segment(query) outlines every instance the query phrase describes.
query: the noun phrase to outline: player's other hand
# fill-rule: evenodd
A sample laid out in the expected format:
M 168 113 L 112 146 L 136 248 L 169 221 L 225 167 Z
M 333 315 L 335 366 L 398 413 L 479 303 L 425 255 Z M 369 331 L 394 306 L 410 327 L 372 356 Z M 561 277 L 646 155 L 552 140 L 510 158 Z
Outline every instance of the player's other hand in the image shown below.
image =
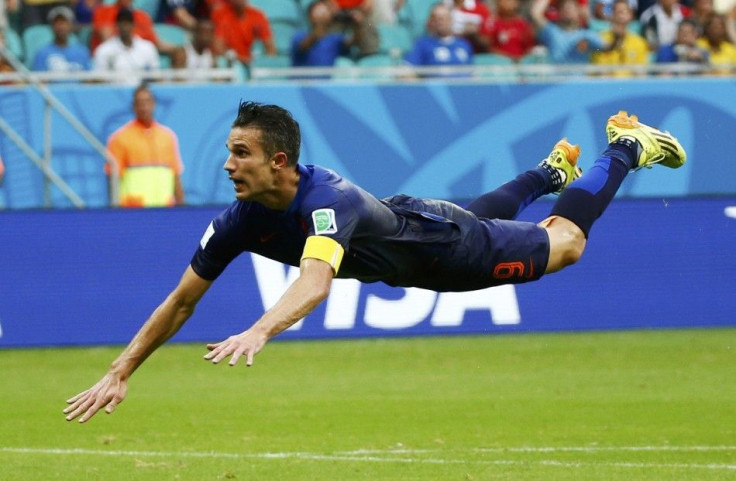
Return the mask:
M 66 416 L 66 421 L 71 421 L 78 417 L 80 423 L 84 423 L 98 412 L 102 407 L 108 415 L 113 412 L 117 406 L 123 401 L 127 393 L 127 380 L 124 380 L 115 375 L 108 373 L 97 383 L 89 389 L 80 393 L 66 401 L 69 405 L 63 412 Z
M 256 331 L 250 329 L 239 334 L 231 336 L 227 339 L 219 343 L 211 344 L 207 344 L 207 349 L 211 351 L 203 357 L 206 360 L 211 361 L 216 364 L 230 356 L 229 366 L 235 366 L 242 355 L 246 357 L 246 364 L 249 368 L 253 364 L 254 356 L 260 352 L 268 339 L 265 335 Z

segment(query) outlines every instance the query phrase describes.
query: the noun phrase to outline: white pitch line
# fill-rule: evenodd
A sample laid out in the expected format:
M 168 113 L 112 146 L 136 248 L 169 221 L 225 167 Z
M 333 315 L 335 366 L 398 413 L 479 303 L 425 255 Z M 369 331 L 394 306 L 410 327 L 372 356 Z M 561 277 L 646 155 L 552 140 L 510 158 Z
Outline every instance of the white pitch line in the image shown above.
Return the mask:
M 195 452 L 189 451 L 179 452 L 138 451 L 116 450 L 102 450 L 75 448 L 44 448 L 0 447 L 0 453 L 54 455 L 92 455 L 120 457 L 159 457 L 182 458 L 216 458 L 239 459 L 293 459 L 323 461 L 349 461 L 383 463 L 434 464 L 463 464 L 525 466 L 534 465 L 569 468 L 604 467 L 629 468 L 676 469 L 680 470 L 693 469 L 722 470 L 736 471 L 736 464 L 728 464 L 711 463 L 703 464 L 630 462 L 585 462 L 546 460 L 473 460 L 429 458 L 339 454 L 327 454 L 296 452 L 249 453 Z M 699 451 L 707 450 L 707 446 L 697 446 Z M 715 446 L 715 448 L 734 448 L 727 446 Z M 387 451 L 383 454 L 397 454 Z
M 583 446 L 541 447 L 477 448 L 465 450 L 476 453 L 544 453 L 567 452 L 586 452 L 590 453 L 603 452 L 713 452 L 736 451 L 736 446 L 723 445 L 717 446 L 665 446 Z M 381 454 L 428 454 L 452 451 L 452 449 L 418 449 L 399 448 L 395 449 L 386 449 L 343 451 L 335 454 L 354 455 Z

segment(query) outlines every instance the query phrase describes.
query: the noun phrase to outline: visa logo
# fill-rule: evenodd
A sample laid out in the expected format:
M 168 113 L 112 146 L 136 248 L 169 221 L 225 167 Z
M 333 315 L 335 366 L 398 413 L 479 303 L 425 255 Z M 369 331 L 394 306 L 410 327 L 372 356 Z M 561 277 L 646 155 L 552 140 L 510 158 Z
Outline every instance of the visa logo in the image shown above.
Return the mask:
M 460 327 L 467 310 L 489 310 L 493 325 L 515 325 L 520 323 L 521 318 L 515 289 L 513 285 L 500 286 L 472 292 L 446 292 L 442 293 L 416 288 L 392 288 L 385 286 L 386 290 L 392 292 L 391 298 L 384 298 L 372 293 L 368 294 L 362 310 L 358 312 L 362 284 L 358 280 L 346 279 L 334 279 L 331 292 L 327 299 L 323 325 L 325 330 L 351 330 L 360 322 L 375 329 L 398 330 L 412 327 L 428 319 L 432 327 Z M 264 310 L 270 309 L 279 300 L 283 293 L 299 276 L 299 268 L 290 266 L 285 270 L 283 264 L 251 253 L 256 279 Z M 291 326 L 290 330 L 300 330 L 304 319 Z M 404 290 L 404 295 L 397 299 L 393 289 Z

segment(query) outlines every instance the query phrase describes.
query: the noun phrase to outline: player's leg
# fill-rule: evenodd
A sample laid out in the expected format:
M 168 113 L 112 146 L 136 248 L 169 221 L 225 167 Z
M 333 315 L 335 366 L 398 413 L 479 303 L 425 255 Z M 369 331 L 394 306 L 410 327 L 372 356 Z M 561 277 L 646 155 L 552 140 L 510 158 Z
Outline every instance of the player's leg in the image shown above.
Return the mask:
M 686 153 L 677 140 L 670 134 L 640 123 L 636 116 L 628 116 L 624 111 L 608 119 L 606 130 L 609 142 L 609 146 L 582 177 L 571 183 L 560 196 L 553 208 L 550 216 L 539 224 L 547 230 L 550 241 L 550 255 L 546 272 L 554 272 L 577 261 L 582 254 L 591 228 L 596 219 L 600 217 L 613 198 L 629 171 L 660 164 L 672 168 L 678 168 L 686 162 Z
M 554 147 L 550 155 L 546 158 L 534 169 L 525 172 L 496 189 L 481 196 L 472 202 L 467 209 L 479 217 L 503 219 L 510 220 L 514 219 L 532 202 L 543 195 L 562 192 L 572 181 L 581 175 L 580 169 L 576 167 L 579 150 L 578 146 L 570 144 L 566 139 L 562 139 Z

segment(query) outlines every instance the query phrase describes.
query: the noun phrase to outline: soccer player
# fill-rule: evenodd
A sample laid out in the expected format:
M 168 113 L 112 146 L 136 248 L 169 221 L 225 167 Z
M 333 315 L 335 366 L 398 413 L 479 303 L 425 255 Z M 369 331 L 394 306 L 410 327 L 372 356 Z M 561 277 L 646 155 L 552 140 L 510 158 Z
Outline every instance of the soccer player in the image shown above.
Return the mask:
M 205 359 L 216 364 L 228 358 L 232 367 L 244 356 L 249 367 L 266 342 L 302 318 L 327 297 L 334 277 L 351 277 L 366 282 L 381 281 L 394 286 L 412 286 L 444 291 L 473 290 L 497 285 L 533 281 L 576 262 L 582 254 L 592 225 L 605 209 L 629 171 L 658 164 L 673 168 L 681 167 L 687 156 L 678 141 L 670 134 L 639 123 L 636 117 L 620 112 L 609 119 L 606 128 L 609 146 L 583 177 L 576 167 L 579 148 L 562 139 L 537 167 L 475 200 L 467 210 L 448 202 L 415 198 L 404 195 L 379 200 L 332 171 L 317 166 L 299 165 L 300 127 L 287 110 L 277 106 L 242 101 L 226 143 L 229 154 L 224 167 L 233 183 L 236 200 L 209 224 L 191 261 L 179 283 L 146 322 L 98 383 L 68 400 L 65 419 L 85 422 L 101 409 L 111 414 L 126 395 L 128 379 L 150 354 L 180 329 L 214 280 L 238 254 L 248 250 L 300 268 L 300 275 L 276 304 L 248 329 L 219 343 L 208 344 Z M 549 216 L 538 224 L 511 220 L 534 199 L 552 192 L 561 193 Z

